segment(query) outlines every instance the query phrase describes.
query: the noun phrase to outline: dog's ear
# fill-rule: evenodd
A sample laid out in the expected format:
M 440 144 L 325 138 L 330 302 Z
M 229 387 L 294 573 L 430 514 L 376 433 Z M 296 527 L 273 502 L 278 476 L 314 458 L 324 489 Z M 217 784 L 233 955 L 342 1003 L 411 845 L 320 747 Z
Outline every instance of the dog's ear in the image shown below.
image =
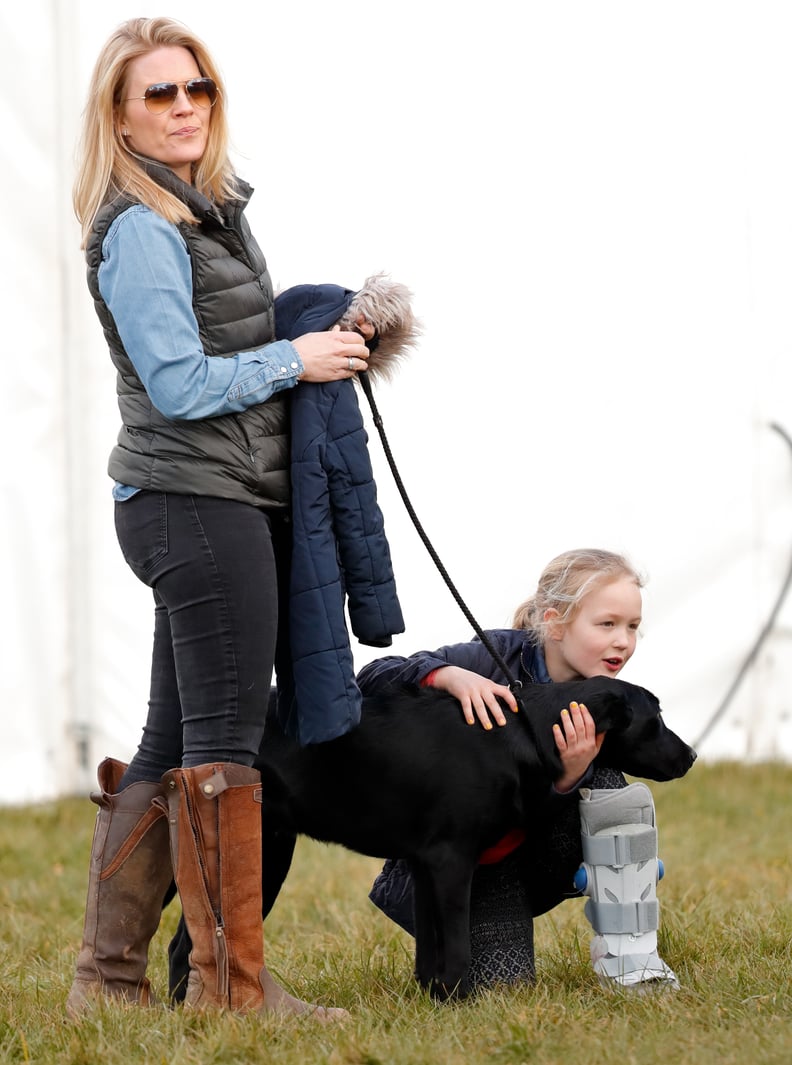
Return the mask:
M 613 729 L 626 729 L 632 720 L 633 712 L 627 699 L 621 691 L 616 691 L 611 688 L 601 689 L 594 687 L 590 692 L 586 692 L 584 698 L 585 704 L 594 719 L 597 732 L 606 732 Z

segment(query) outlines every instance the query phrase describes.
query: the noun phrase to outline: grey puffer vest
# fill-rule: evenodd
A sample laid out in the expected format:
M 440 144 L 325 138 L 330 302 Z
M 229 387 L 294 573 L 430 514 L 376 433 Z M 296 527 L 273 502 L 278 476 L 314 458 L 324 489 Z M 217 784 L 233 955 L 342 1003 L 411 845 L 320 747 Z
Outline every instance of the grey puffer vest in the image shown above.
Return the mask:
M 111 314 L 99 292 L 98 271 L 102 258 L 102 243 L 114 219 L 132 204 L 121 196 L 110 202 L 99 212 L 87 249 L 88 283 L 117 374 L 118 403 L 123 423 L 107 469 L 113 479 L 136 488 L 229 498 L 274 510 L 288 507 L 289 494 L 288 394 L 279 394 L 240 413 L 201 420 L 168 420 L 153 406 L 120 339 Z M 202 343 L 207 357 L 225 357 L 259 348 L 275 339 L 272 286 L 263 255 L 251 233 L 243 212 L 253 189 L 238 179 L 239 199 L 218 208 L 166 168 L 151 166 L 148 170 L 152 177 L 186 202 L 200 224 L 180 224 L 178 228 L 186 241 L 192 265 L 193 302 Z

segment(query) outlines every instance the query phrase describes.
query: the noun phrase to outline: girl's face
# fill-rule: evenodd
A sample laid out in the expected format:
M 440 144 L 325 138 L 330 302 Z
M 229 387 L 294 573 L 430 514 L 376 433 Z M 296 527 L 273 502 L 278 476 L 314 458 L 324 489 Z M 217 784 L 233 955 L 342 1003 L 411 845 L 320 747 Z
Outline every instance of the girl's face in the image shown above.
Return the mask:
M 119 128 L 128 132 L 123 139 L 132 151 L 168 166 L 184 181 L 192 183 L 192 165 L 202 157 L 206 147 L 212 112 L 211 107 L 197 107 L 185 90 L 184 83 L 201 76 L 196 60 L 188 49 L 178 46 L 164 46 L 156 49 L 132 61 L 129 66 L 123 101 L 118 114 Z M 180 87 L 175 100 L 163 113 L 153 114 L 148 110 L 143 97 L 147 88 L 158 83 L 175 83 Z
M 599 676 L 616 676 L 633 655 L 641 622 L 642 602 L 641 592 L 634 579 L 623 577 L 595 587 L 582 600 L 572 620 L 567 625 L 552 622 L 558 611 L 548 609 L 544 619 L 550 623 L 544 648 L 546 662 L 551 679 L 556 682 Z

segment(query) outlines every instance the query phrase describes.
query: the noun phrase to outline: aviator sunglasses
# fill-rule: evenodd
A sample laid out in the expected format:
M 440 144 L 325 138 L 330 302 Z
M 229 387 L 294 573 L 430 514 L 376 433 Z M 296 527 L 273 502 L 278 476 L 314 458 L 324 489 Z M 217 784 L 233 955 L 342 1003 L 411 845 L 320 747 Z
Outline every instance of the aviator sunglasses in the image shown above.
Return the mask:
M 216 102 L 219 90 L 214 80 L 208 77 L 197 77 L 181 83 L 166 82 L 158 83 L 148 86 L 141 97 L 126 98 L 126 100 L 142 99 L 147 110 L 153 114 L 162 114 L 172 107 L 178 96 L 179 87 L 183 86 L 188 97 L 195 106 L 204 109 L 211 108 Z

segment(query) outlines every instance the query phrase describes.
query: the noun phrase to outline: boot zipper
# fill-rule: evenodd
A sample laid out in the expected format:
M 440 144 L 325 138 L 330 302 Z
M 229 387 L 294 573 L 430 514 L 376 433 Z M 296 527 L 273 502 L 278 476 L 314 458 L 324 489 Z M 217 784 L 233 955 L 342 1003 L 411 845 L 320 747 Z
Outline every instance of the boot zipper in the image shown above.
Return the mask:
M 221 916 L 217 915 L 219 920 L 215 930 L 214 950 L 217 978 L 216 992 L 223 1002 L 229 1005 L 229 986 L 230 980 L 227 942 Z
M 196 828 L 194 809 L 184 778 L 180 776 L 187 818 L 193 838 L 194 850 L 197 857 L 204 888 L 204 892 L 215 918 L 216 923 L 214 939 L 214 952 L 216 968 L 217 993 L 227 1002 L 228 996 L 229 980 L 227 943 L 224 930 L 224 923 L 221 911 L 213 906 L 206 867 L 200 845 L 199 835 Z M 215 805 L 216 820 L 217 818 L 217 809 Z

